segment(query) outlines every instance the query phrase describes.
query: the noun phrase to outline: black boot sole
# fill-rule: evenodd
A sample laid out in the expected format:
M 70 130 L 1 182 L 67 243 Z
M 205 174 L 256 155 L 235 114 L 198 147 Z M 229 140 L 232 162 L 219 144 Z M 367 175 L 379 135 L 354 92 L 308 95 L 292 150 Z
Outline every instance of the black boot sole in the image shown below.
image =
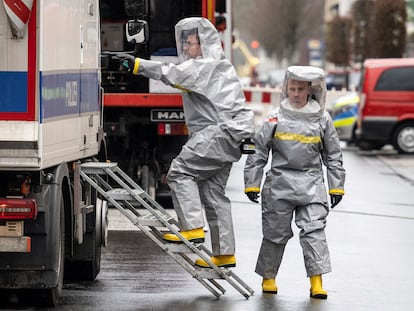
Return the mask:
M 314 295 L 310 294 L 310 297 L 316 299 L 320 299 L 324 300 L 327 299 L 327 295 L 322 294 L 318 294 Z
M 189 239 L 188 241 L 194 243 L 200 244 L 205 242 L 205 239 L 203 238 L 197 238 L 193 239 Z M 166 241 L 170 243 L 175 243 L 177 244 L 182 243 L 184 242 L 180 240 L 176 241 L 173 241 L 165 239 L 163 240 Z
M 219 265 L 216 267 L 221 268 L 232 268 L 236 267 L 236 264 L 225 264 L 223 265 Z M 196 264 L 194 265 L 201 268 L 212 268 L 209 266 L 204 266 Z

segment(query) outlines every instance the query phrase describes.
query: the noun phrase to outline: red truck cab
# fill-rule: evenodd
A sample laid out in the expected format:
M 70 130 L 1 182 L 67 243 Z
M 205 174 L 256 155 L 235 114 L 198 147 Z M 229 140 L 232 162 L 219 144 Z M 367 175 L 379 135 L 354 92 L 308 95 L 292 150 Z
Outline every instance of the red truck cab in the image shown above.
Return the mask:
M 356 133 L 356 143 L 362 149 L 381 149 L 384 145 L 391 144 L 399 153 L 414 153 L 414 58 L 403 58 L 399 59 L 367 59 L 364 64 L 360 87 L 360 101 L 358 109 L 358 125 Z

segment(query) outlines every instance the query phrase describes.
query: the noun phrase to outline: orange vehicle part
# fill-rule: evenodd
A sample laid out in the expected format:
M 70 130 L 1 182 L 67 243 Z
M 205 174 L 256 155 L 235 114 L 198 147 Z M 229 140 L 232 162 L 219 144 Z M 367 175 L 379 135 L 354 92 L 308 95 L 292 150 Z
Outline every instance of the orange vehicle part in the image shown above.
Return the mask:
M 182 107 L 182 99 L 181 94 L 166 94 L 144 93 L 106 93 L 104 96 L 104 105 L 107 107 Z
M 204 0 L 202 3 L 202 15 L 208 19 L 214 24 L 215 24 L 215 0 Z

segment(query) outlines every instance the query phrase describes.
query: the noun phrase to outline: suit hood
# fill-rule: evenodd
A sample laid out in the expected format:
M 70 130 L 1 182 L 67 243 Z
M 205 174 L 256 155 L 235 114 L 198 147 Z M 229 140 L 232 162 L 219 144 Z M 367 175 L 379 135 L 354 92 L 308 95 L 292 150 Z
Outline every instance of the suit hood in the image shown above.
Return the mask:
M 200 46 L 202 51 L 202 58 L 212 58 L 216 60 L 224 59 L 224 53 L 222 47 L 221 39 L 215 27 L 208 19 L 200 17 L 191 17 L 180 20 L 175 27 L 175 34 L 177 49 L 178 56 L 180 62 L 187 60 L 185 55 L 183 51 L 183 45 L 189 33 L 194 33 L 194 31 L 198 34 L 200 42 Z

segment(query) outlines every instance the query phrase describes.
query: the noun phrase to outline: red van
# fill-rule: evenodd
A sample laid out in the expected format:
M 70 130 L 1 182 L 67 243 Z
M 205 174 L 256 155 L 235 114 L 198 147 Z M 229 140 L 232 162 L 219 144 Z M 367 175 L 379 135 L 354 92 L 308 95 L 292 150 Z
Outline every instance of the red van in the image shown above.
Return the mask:
M 358 118 L 356 134 L 356 143 L 362 150 L 375 149 L 379 149 L 387 144 L 391 144 L 400 153 L 409 153 L 414 154 L 414 58 L 401 58 L 397 59 L 367 59 L 364 64 L 359 91 L 360 101 L 358 109 Z

